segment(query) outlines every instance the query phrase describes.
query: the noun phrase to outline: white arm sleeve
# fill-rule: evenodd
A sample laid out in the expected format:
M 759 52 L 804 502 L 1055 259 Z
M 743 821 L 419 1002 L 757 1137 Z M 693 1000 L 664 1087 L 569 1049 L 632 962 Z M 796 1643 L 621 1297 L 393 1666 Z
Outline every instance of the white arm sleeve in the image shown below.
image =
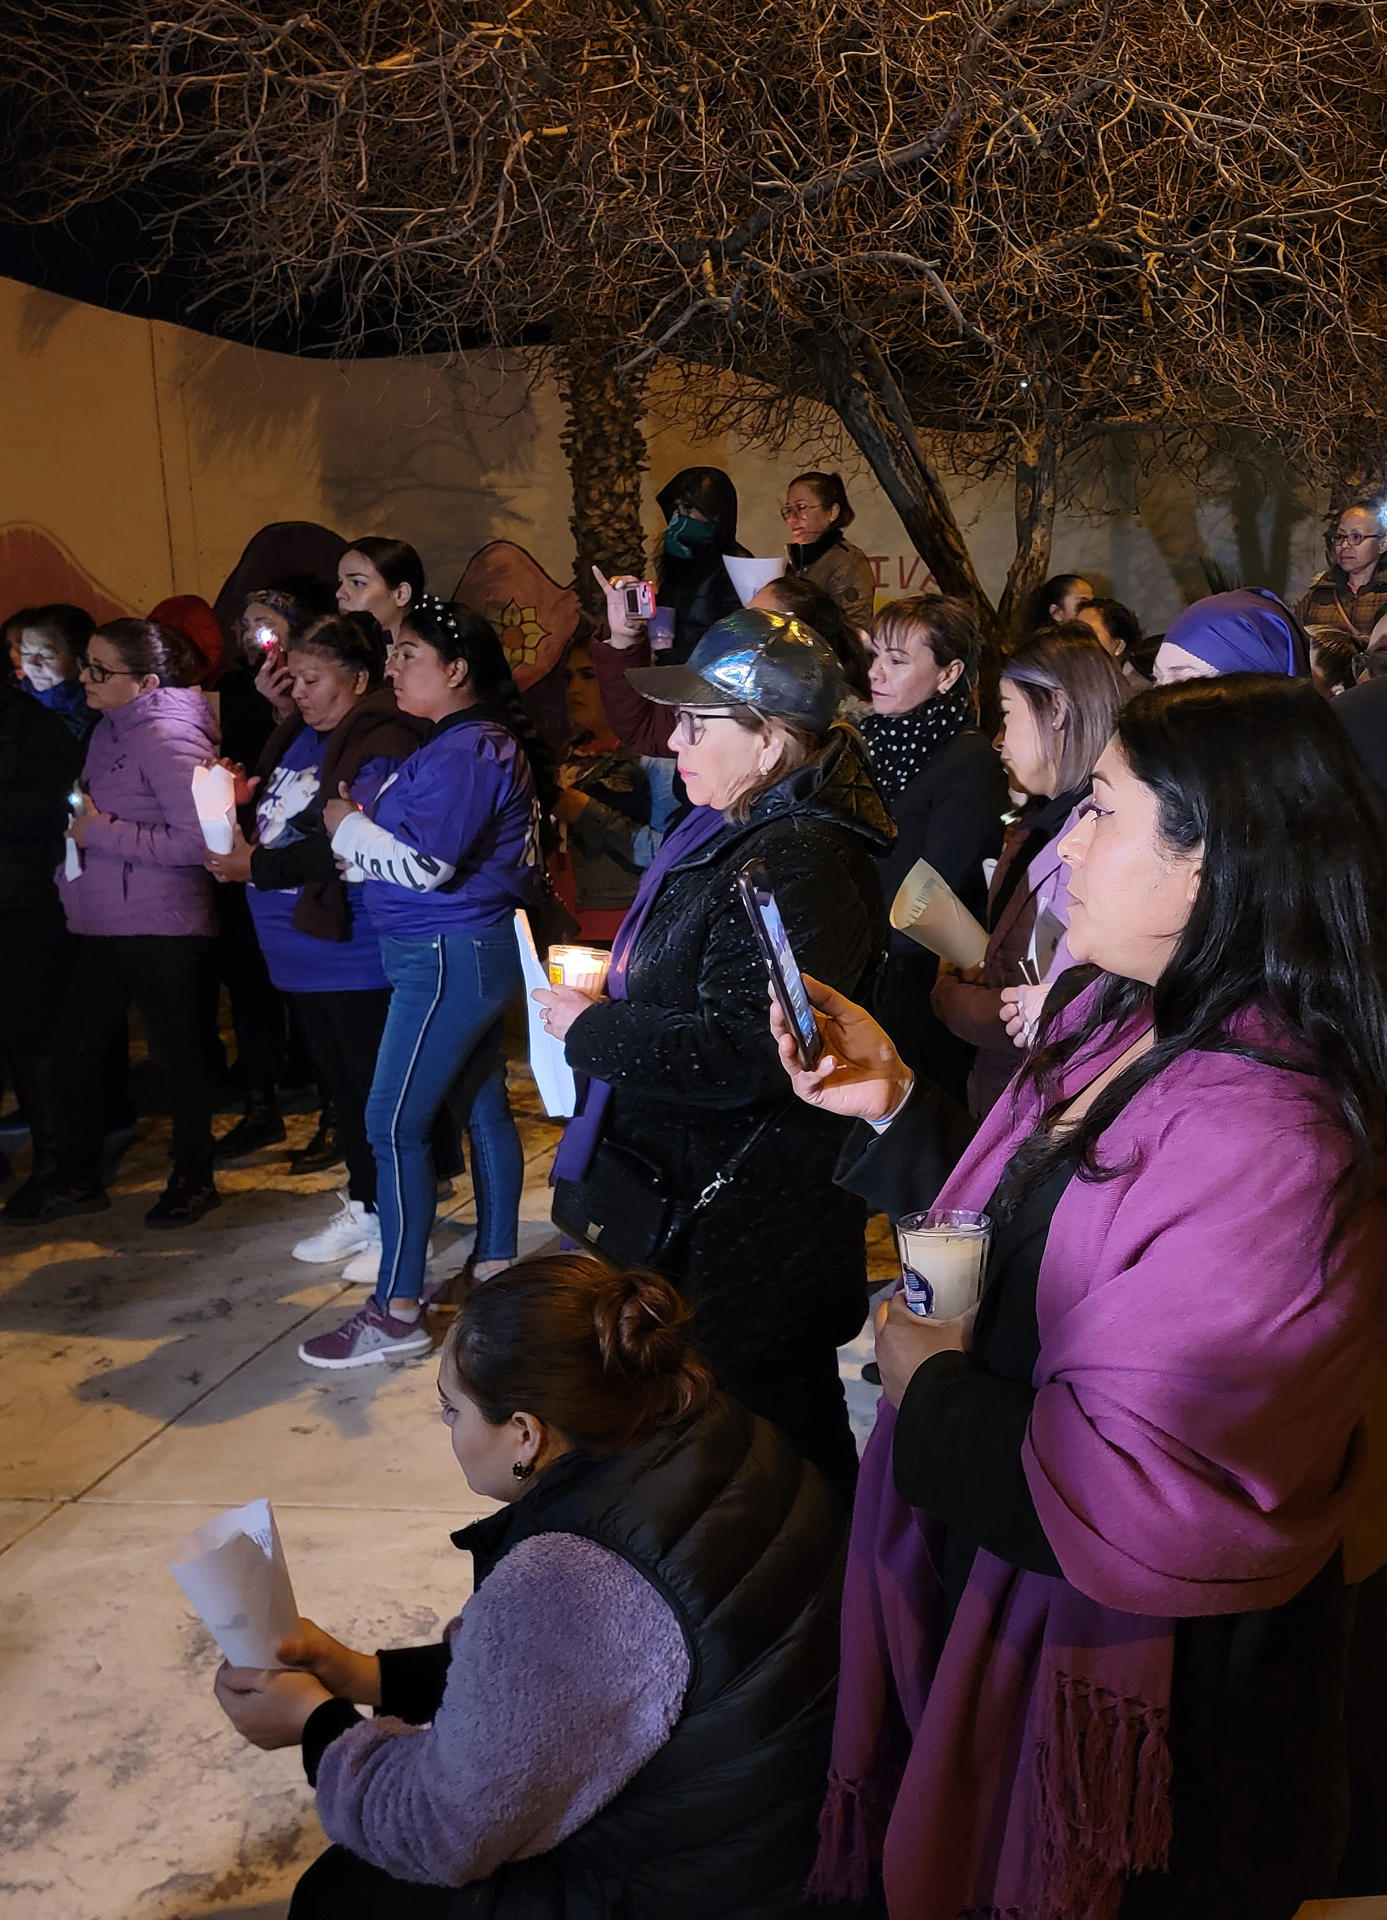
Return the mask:
M 446 884 L 455 874 L 457 868 L 409 845 L 369 819 L 364 813 L 357 811 L 345 816 L 332 837 L 332 851 L 370 878 L 401 886 L 422 893 L 434 891 Z

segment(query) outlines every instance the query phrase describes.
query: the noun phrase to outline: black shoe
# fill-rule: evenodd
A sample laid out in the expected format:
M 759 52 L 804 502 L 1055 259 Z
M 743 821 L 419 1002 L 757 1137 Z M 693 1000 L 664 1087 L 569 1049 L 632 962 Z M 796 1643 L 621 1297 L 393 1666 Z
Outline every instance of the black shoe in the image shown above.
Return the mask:
M 101 1186 L 84 1189 L 56 1185 L 49 1177 L 30 1177 L 7 1201 L 2 1211 L 5 1221 L 25 1224 L 108 1210 L 110 1206 L 109 1196 Z
M 304 1148 L 289 1155 L 288 1169 L 291 1175 L 300 1176 L 317 1174 L 326 1171 L 342 1162 L 343 1156 L 340 1134 L 334 1123 L 324 1118 Z
M 174 1173 L 160 1198 L 145 1216 L 145 1226 L 153 1228 L 175 1228 L 189 1225 L 221 1205 L 221 1196 L 211 1182 Z
M 284 1141 L 286 1137 L 286 1126 L 277 1105 L 258 1100 L 248 1102 L 242 1119 L 230 1132 L 214 1144 L 214 1159 L 219 1163 L 235 1160 Z

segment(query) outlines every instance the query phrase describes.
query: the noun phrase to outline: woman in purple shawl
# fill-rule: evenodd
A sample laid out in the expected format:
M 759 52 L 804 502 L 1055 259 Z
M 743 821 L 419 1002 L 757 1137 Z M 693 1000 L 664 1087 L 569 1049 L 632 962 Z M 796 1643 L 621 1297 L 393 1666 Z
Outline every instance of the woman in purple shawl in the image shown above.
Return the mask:
M 1168 629 L 1154 658 L 1154 681 L 1158 686 L 1243 672 L 1272 673 L 1305 678 L 1311 674 L 1307 637 L 1293 612 L 1278 596 L 1266 589 L 1239 589 L 1209 596 L 1192 604 Z
M 878 1318 L 883 1404 L 862 1468 L 845 1592 L 842 1679 L 816 1891 L 861 1898 L 879 1864 L 891 1920 L 1288 1920 L 1305 1898 L 1329 1891 L 1339 1842 L 1346 1570 L 1361 1578 L 1355 1526 L 1366 1404 L 1380 1370 L 1381 1146 L 1387 1081 L 1387 848 L 1371 791 L 1332 717 L 1309 685 L 1247 677 L 1148 692 L 1126 707 L 1095 771 L 1092 802 L 1061 850 L 1071 869 L 1071 952 L 1103 971 L 1047 1009 L 1036 1050 L 948 1176 L 953 1119 L 935 1088 L 910 1080 L 876 1023 L 816 985 L 826 1054 L 814 1073 L 792 1073 L 801 1098 L 871 1123 L 848 1148 L 846 1181 L 892 1214 L 931 1204 L 987 1211 L 995 1223 L 982 1300 L 965 1321 L 917 1320 L 898 1298 Z

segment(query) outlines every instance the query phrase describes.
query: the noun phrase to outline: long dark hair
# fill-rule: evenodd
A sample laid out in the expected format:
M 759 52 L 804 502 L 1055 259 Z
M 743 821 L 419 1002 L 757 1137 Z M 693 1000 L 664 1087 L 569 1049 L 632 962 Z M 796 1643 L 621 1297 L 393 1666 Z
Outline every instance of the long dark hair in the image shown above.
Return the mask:
M 373 566 L 391 591 L 407 583 L 411 590 L 410 608 L 419 601 L 425 592 L 426 576 L 423 563 L 416 549 L 404 540 L 388 536 L 366 536 L 351 542 L 346 551 L 360 552 Z
M 459 604 L 444 602 L 426 593 L 406 610 L 403 624 L 447 663 L 461 660 L 467 665 L 471 687 L 490 715 L 515 736 L 530 766 L 542 813 L 551 816 L 558 792 L 558 779 L 553 752 L 534 727 L 514 680 L 506 653 L 494 628 L 488 621 Z
M 1099 1161 L 1098 1141 L 1131 1097 L 1180 1055 L 1192 1050 L 1231 1053 L 1324 1080 L 1352 1147 L 1338 1200 L 1350 1204 L 1368 1191 L 1387 1122 L 1387 818 L 1345 730 L 1311 686 L 1277 675 L 1237 674 L 1155 689 L 1136 696 L 1117 717 L 1116 737 L 1131 772 L 1157 796 L 1159 834 L 1173 850 L 1202 849 L 1199 889 L 1179 944 L 1154 987 L 1113 975 L 1105 978 L 1080 1024 L 1058 1039 L 1050 1037 L 1060 1007 L 1046 1006 L 1039 1044 L 1016 1081 L 1037 1088 L 1044 1108 L 1038 1132 L 1017 1157 L 1014 1200 L 1066 1164 L 1091 1181 L 1122 1172 Z M 1110 1083 L 1071 1130 L 1052 1131 L 1066 1101 L 1059 1088 L 1062 1069 L 1104 1029 L 1115 1029 L 1149 1008 L 1156 1044 Z M 1274 1034 L 1262 1045 L 1235 1031 L 1238 1015 L 1253 1008 L 1270 1018 Z

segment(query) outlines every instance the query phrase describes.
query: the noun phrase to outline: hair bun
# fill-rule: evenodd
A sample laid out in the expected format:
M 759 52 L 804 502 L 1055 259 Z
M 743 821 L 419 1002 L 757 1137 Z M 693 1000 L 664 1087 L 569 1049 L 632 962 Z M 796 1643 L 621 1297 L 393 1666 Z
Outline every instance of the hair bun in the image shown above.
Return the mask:
M 594 1304 L 594 1319 L 604 1366 L 609 1373 L 651 1379 L 679 1374 L 688 1356 L 688 1309 L 670 1283 L 654 1273 L 635 1270 L 611 1276 L 610 1285 Z

